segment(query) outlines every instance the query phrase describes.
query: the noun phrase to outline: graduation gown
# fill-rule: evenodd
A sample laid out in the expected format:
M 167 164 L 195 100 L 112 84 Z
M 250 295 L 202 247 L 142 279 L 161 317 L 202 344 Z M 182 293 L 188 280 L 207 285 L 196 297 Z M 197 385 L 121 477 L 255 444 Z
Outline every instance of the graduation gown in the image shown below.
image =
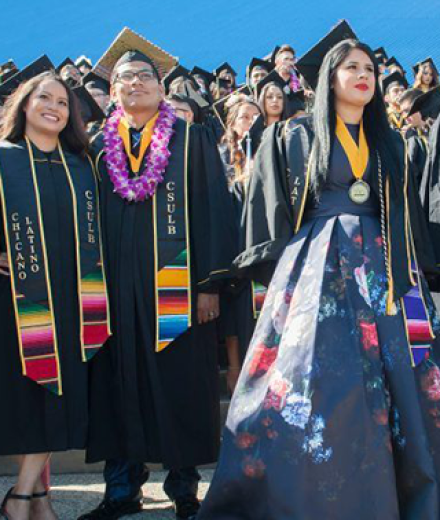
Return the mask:
M 63 396 L 58 396 L 22 375 L 10 277 L 0 275 L 0 311 L 1 321 L 0 364 L 0 409 L 3 417 L 0 432 L 0 455 L 52 452 L 85 448 L 88 423 L 88 365 L 81 360 L 77 274 L 75 254 L 75 227 L 71 193 L 65 172 L 57 150 L 49 155 L 33 147 L 40 195 L 46 243 L 60 358 L 60 366 L 63 382 Z M 3 217 L 0 216 L 0 252 L 6 252 Z M 94 175 L 88 159 L 79 159 L 84 163 L 84 175 Z M 17 144 L 23 148 L 23 161 L 30 161 L 24 141 Z M 2 154 L 8 150 L 2 150 L 0 157 L 0 170 Z M 68 163 L 71 155 L 65 152 Z
M 404 136 L 407 142 L 408 158 L 411 165 L 411 170 L 415 178 L 417 188 L 419 188 L 421 184 L 427 158 L 428 154 L 428 147 L 427 138 L 421 133 L 411 128 Z
M 230 203 L 221 163 L 213 135 L 202 126 L 192 125 L 189 130 L 188 158 L 189 162 L 189 230 L 191 249 L 191 280 L 193 325 L 163 351 L 156 352 L 156 330 L 152 202 L 150 198 L 140 203 L 129 203 L 115 193 L 107 172 L 100 137 L 94 142 L 97 153 L 96 165 L 101 181 L 102 228 L 106 257 L 111 310 L 114 335 L 107 350 L 99 354 L 100 362 L 93 365 L 91 375 L 91 423 L 87 454 L 88 462 L 116 458 L 137 462 L 163 463 L 167 468 L 180 468 L 210 463 L 216 460 L 220 437 L 219 384 L 215 322 L 197 325 L 197 296 L 201 293 L 217 292 L 220 278 L 227 276 L 236 248 Z M 175 132 L 170 142 L 171 157 L 169 167 L 184 168 L 184 152 L 175 144 L 186 133 L 186 123 L 178 119 L 175 124 Z M 165 189 L 167 174 L 165 170 L 163 183 L 157 189 Z

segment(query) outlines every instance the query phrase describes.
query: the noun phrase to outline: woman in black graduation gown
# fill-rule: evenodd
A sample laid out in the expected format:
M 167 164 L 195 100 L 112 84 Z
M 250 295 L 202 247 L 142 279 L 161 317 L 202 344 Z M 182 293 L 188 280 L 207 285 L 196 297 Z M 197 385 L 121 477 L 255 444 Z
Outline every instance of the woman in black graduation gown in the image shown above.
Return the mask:
M 25 83 L 9 98 L 5 110 L 0 147 L 1 224 L 0 229 L 0 308 L 2 341 L 0 347 L 0 409 L 3 417 L 0 431 L 0 455 L 20 455 L 20 471 L 17 483 L 4 500 L 0 515 L 11 520 L 29 518 L 50 520 L 56 518 L 40 477 L 51 452 L 85 448 L 88 424 L 88 381 L 86 360 L 93 354 L 89 339 L 97 343 L 105 340 L 108 330 L 106 325 L 104 335 L 91 330 L 90 299 L 96 296 L 94 308 L 99 306 L 98 298 L 107 296 L 86 290 L 87 276 L 103 289 L 105 284 L 99 282 L 98 271 L 102 276 L 97 215 L 96 186 L 93 169 L 86 155 L 87 139 L 81 120 L 77 101 L 65 83 L 52 72 L 39 75 Z M 106 323 L 105 315 L 98 318 Z
M 401 138 L 389 129 L 378 83 L 377 64 L 370 48 L 354 40 L 343 40 L 326 55 L 320 73 L 313 124 L 307 119 L 271 127 L 264 137 L 257 156 L 246 207 L 247 250 L 237 259 L 238 266 L 263 281 L 269 279 L 278 261 L 229 411 L 220 461 L 197 520 L 314 520 L 320 518 L 343 520 L 433 520 L 439 517 L 440 451 L 440 373 L 434 349 L 429 347 L 432 332 L 440 329 L 424 280 L 413 266 L 416 261 L 413 238 L 428 246 L 416 193 L 408 175 Z M 419 250 L 418 259 L 429 268 L 427 251 Z

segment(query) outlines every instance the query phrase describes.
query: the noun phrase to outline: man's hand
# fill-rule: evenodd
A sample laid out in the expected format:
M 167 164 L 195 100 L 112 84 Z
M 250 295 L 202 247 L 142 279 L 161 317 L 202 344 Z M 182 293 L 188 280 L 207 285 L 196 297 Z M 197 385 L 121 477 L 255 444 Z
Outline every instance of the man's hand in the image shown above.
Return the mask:
M 219 307 L 219 298 L 218 294 L 213 294 L 199 293 L 197 303 L 198 323 L 203 324 L 213 320 L 217 318 L 220 314 Z
M 9 262 L 6 253 L 0 253 L 0 274 L 3 275 L 8 276 L 10 275 L 9 266 Z

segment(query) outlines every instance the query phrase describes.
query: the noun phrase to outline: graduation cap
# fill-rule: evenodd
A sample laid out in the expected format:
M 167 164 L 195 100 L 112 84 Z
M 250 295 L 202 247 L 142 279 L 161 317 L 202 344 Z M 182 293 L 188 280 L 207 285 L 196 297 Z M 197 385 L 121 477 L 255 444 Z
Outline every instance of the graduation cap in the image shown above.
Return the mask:
M 394 84 L 397 83 L 397 84 L 402 86 L 406 89 L 409 87 L 408 82 L 404 76 L 397 71 L 384 77 L 383 78 L 381 83 L 382 87 L 382 90 L 384 94 L 385 95 L 390 87 Z
M 207 86 L 209 87 L 209 85 L 215 81 L 215 75 L 206 70 L 196 66 L 191 70 L 190 74 L 193 76 L 197 76 L 196 75 L 200 76 L 204 79 Z
M 91 70 L 92 68 L 92 63 L 90 59 L 86 56 L 84 54 L 76 59 L 74 65 L 78 68 L 84 65 L 88 66 Z
M 273 50 L 268 57 L 268 61 L 274 66 L 275 66 L 275 62 L 276 56 L 281 48 L 281 46 L 277 45 Z
M 81 111 L 82 117 L 85 123 L 88 123 L 102 120 L 106 117 L 104 113 L 92 96 L 84 86 L 79 86 L 72 89 L 72 90 L 79 100 L 81 107 Z
M 195 100 L 190 97 L 180 93 L 171 95 L 169 99 L 179 102 L 188 104 L 190 107 L 194 115 L 194 122 L 200 124 L 202 123 L 202 109 Z
M 434 88 L 416 98 L 413 103 L 408 113 L 410 115 L 420 112 L 423 119 L 427 119 L 429 117 L 436 119 L 440 112 L 440 85 Z
M 62 61 L 55 69 L 57 73 L 61 73 L 62 69 L 66 66 L 68 65 L 72 65 L 73 67 L 77 68 L 77 67 L 71 58 L 68 57 Z
M 20 71 L 15 74 L 0 86 L 0 99 L 3 103 L 5 97 L 9 95 L 18 88 L 20 84 L 36 76 L 41 73 L 54 69 L 54 65 L 46 55 L 43 55 Z
M 237 73 L 228 62 L 225 62 L 222 64 L 213 71 L 214 76 L 217 77 L 218 77 L 220 73 L 224 70 L 225 70 L 229 71 L 232 75 L 237 76 Z
M 412 67 L 413 73 L 414 73 L 414 77 L 416 77 L 418 73 L 420 68 L 427 64 L 429 64 L 434 72 L 438 75 L 438 70 L 432 58 L 430 57 L 429 57 L 424 60 L 419 62 Z
M 194 89 L 197 89 L 197 85 L 194 83 L 195 81 L 190 74 L 189 70 L 181 65 L 177 65 L 173 68 L 169 72 L 162 80 L 163 85 L 167 94 L 169 93 L 170 87 L 173 81 L 181 77 L 189 81 L 193 85 Z
M 110 83 L 96 74 L 92 71 L 89 71 L 82 79 L 82 85 L 86 87 L 92 88 L 96 88 L 101 90 L 108 94 L 110 93 Z
M 305 79 L 312 89 L 315 90 L 318 82 L 319 71 L 326 54 L 335 46 L 342 41 L 348 39 L 357 39 L 356 35 L 346 20 L 342 20 L 339 24 L 332 28 L 330 32 L 305 54 L 296 64 L 297 69 Z
M 225 122 L 227 117 L 227 113 L 229 109 L 234 103 L 235 99 L 240 100 L 241 96 L 248 97 L 251 101 L 252 97 L 252 94 L 250 89 L 247 85 L 243 85 L 237 89 L 233 92 L 224 97 L 213 104 L 212 108 L 215 114 L 224 128 L 226 128 Z
M 19 69 L 17 68 L 13 69 L 11 69 L 5 72 L 1 73 L 0 74 L 0 84 L 2 84 L 19 72 Z
M 379 62 L 384 63 L 388 60 L 388 56 L 384 47 L 383 46 L 378 48 L 373 51 L 374 55 L 375 55 Z
M 399 67 L 403 72 L 404 70 L 404 69 L 401 63 L 393 56 L 385 62 L 385 66 L 388 68 L 395 66 Z
M 283 78 L 278 74 L 276 70 L 272 70 L 271 72 L 256 85 L 256 89 L 257 99 L 259 99 L 262 91 L 265 86 L 270 83 L 273 83 L 279 87 L 286 95 L 290 94 L 290 90 L 289 86 Z
M 117 36 L 110 46 L 96 64 L 93 70 L 96 74 L 110 81 L 111 74 L 114 67 L 118 60 L 128 51 L 138 51 L 142 53 L 152 60 L 162 76 L 174 67 L 177 63 L 177 58 L 168 53 L 159 47 L 127 27 L 125 27 Z
M 272 71 L 274 67 L 274 65 L 270 62 L 266 60 L 254 57 L 251 61 L 247 68 L 247 78 L 249 82 L 251 75 L 254 68 L 261 68 L 267 71 L 268 73 Z

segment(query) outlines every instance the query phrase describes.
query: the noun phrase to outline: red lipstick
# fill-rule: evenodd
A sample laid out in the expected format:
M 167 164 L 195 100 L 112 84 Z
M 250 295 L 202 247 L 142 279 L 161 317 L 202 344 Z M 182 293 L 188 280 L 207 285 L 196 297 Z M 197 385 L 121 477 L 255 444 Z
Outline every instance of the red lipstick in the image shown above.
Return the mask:
M 358 84 L 354 86 L 356 87 L 354 88 L 356 88 L 362 91 L 366 91 L 369 90 L 369 86 L 366 84 Z

